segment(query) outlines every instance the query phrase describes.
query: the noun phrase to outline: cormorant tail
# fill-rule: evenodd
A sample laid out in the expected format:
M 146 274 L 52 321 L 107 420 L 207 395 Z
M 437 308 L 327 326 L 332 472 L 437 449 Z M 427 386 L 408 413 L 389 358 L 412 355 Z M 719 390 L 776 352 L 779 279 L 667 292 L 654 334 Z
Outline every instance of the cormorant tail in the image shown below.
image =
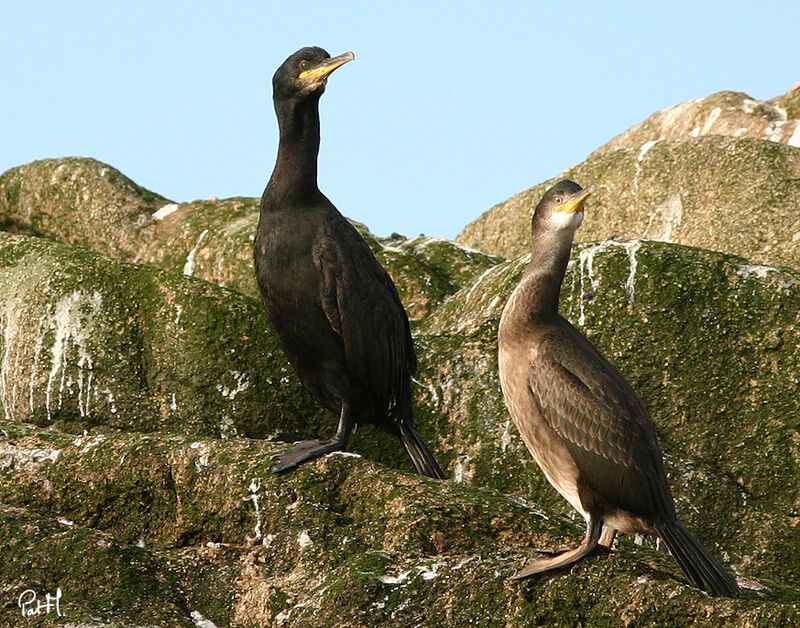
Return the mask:
M 741 597 L 741 591 L 735 579 L 678 520 L 655 525 L 657 531 L 682 569 L 695 586 L 714 595 L 730 597 Z
M 445 479 L 446 477 L 434 456 L 421 439 L 414 427 L 404 421 L 399 422 L 400 438 L 417 471 L 421 474 L 436 479 Z

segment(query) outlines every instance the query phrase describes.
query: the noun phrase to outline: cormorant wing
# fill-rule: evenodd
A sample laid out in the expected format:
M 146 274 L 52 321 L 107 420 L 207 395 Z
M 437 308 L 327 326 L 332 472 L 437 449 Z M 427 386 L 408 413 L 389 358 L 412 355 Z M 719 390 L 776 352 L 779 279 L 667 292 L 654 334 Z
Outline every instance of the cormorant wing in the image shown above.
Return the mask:
M 664 473 L 661 452 L 658 446 L 651 421 L 639 398 L 619 371 L 599 353 L 585 337 L 564 321 L 565 325 L 546 332 L 531 358 L 529 373 L 529 387 L 542 416 L 554 431 L 563 439 L 574 459 L 582 478 L 610 504 L 654 520 L 661 520 L 665 515 L 674 514 L 674 505 Z
M 314 262 L 322 277 L 320 285 L 322 307 L 333 329 L 342 337 L 347 367 L 377 404 L 376 411 L 383 412 L 395 419 L 399 419 L 403 404 L 410 405 L 408 375 L 416 371 L 416 360 L 407 317 L 394 284 L 385 269 L 381 266 L 364 240 L 351 224 L 337 212 L 324 226 L 313 252 Z

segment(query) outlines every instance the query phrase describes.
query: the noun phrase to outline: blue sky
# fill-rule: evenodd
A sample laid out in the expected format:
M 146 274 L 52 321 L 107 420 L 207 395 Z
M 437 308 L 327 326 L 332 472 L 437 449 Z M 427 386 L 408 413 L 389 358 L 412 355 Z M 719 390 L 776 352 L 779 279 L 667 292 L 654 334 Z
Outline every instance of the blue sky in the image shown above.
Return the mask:
M 454 2 L 185 2 L 0 2 L 0 171 L 40 158 L 80 155 L 106 161 L 141 185 L 178 202 L 199 198 L 260 195 L 274 164 L 278 131 L 271 102 L 271 75 L 287 56 L 303 45 L 320 45 L 333 54 L 354 50 L 357 60 L 334 73 L 321 103 L 322 133 L 319 186 L 346 216 L 366 223 L 374 233 L 454 237 L 463 226 L 496 203 L 583 160 L 591 151 L 661 108 L 726 89 L 764 100 L 784 93 L 800 79 L 800 2 L 506 2 L 484 3 Z

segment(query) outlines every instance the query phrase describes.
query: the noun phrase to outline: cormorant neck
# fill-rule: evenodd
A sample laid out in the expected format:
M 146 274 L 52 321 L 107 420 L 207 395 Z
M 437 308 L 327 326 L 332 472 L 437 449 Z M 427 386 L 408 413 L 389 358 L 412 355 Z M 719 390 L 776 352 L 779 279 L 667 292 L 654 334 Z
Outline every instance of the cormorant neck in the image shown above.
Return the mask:
M 532 234 L 531 260 L 524 273 L 520 285 L 524 285 L 526 309 L 532 318 L 546 318 L 558 315 L 558 304 L 561 288 L 569 258 L 574 235 L 574 229 L 547 230 L 543 229 L 533 229 Z
M 309 200 L 320 194 L 317 183 L 317 162 L 320 140 L 319 99 L 320 94 L 312 94 L 311 96 L 298 101 L 292 99 L 284 100 L 275 100 L 275 108 L 278 119 L 280 138 L 276 164 L 264 194 L 265 198 L 271 201 L 296 201 L 301 203 L 305 200 Z

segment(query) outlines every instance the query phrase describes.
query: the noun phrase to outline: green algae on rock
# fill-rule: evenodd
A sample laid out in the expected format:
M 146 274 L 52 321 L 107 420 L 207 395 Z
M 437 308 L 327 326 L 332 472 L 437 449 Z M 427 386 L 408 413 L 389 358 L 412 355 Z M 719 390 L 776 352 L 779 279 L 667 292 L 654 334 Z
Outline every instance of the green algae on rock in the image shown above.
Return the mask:
M 276 425 L 303 420 L 310 412 L 309 401 L 296 382 L 255 299 L 176 274 L 110 260 L 84 250 L 25 236 L 0 233 L 0 292 L 2 372 L 0 398 L 5 418 L 77 432 L 98 427 L 145 432 L 161 429 L 175 429 L 190 433 L 219 436 L 268 436 Z
M 13 591 L 25 585 L 24 563 L 33 550 L 27 536 L 45 534 L 57 540 L 37 547 L 66 561 L 62 567 L 45 561 L 52 579 L 36 576 L 32 584 L 44 590 L 60 582 L 72 621 L 87 615 L 116 621 L 133 620 L 145 603 L 155 606 L 139 620 L 177 625 L 189 618 L 203 617 L 219 626 L 348 626 L 465 625 L 471 620 L 487 625 L 572 624 L 576 617 L 595 623 L 646 623 L 650 620 L 679 625 L 701 621 L 753 626 L 800 619 L 800 590 L 783 592 L 784 599 L 759 593 L 746 602 L 709 598 L 681 582 L 674 565 L 662 553 L 624 541 L 616 554 L 587 561 L 571 571 L 518 585 L 507 578 L 537 546 L 554 544 L 580 532 L 580 527 L 561 516 L 543 516 L 537 509 L 491 490 L 405 475 L 349 454 L 332 454 L 283 476 L 271 475 L 269 456 L 276 444 L 246 440 L 190 439 L 176 435 L 154 435 L 137 444 L 135 434 L 110 434 L 100 443 L 87 436 L 71 436 L 0 421 L 8 436 L 0 453 L 0 501 L 20 505 L 0 507 L 1 535 L 8 550 L 0 561 L 13 566 L 3 585 Z M 148 508 L 148 490 L 164 492 L 162 508 Z M 114 513 L 114 505 L 124 495 L 133 508 Z M 0 607 L 0 618 L 11 618 L 17 609 Z M 74 577 L 79 565 L 88 565 L 82 582 Z M 84 539 L 105 549 L 88 551 Z M 141 587 L 142 595 L 134 602 L 127 598 Z M 34 455 L 43 450 L 59 452 L 49 456 Z
M 176 273 L 114 261 L 85 250 L 37 238 L 0 232 L 0 405 L 6 418 L 78 433 L 86 430 L 147 432 L 166 430 L 201 436 L 273 438 L 289 442 L 309 433 L 326 432 L 336 418 L 316 406 L 297 380 L 267 322 L 259 300 Z M 398 449 L 390 436 L 362 429 L 352 442 L 362 452 L 381 461 Z
M 373 249 L 377 258 L 393 278 L 410 321 L 420 321 L 433 312 L 447 297 L 470 284 L 473 278 L 499 262 L 500 258 L 469 249 L 441 238 L 420 236 L 412 239 L 402 237 L 388 238 L 375 238 L 371 236 L 377 247 Z M 362 231 L 362 235 L 370 242 L 369 236 Z
M 0 551 L 0 624 L 15 625 L 20 611 L 15 598 L 29 585 L 42 593 L 63 588 L 70 622 L 197 626 L 325 626 L 653 624 L 770 626 L 800 624 L 800 499 L 796 479 L 800 474 L 800 272 L 762 264 L 797 265 L 790 243 L 797 229 L 798 151 L 790 146 L 746 138 L 696 137 L 604 151 L 574 169 L 579 181 L 600 183 L 599 202 L 588 208 L 584 235 L 597 238 L 617 231 L 743 251 L 749 259 L 669 243 L 614 239 L 576 244 L 564 283 L 560 310 L 624 371 L 654 417 L 680 517 L 752 587 L 743 601 L 709 599 L 684 583 L 676 565 L 663 551 L 622 538 L 616 553 L 522 585 L 506 580 L 540 547 L 575 542 L 582 527 L 530 460 L 505 410 L 497 379 L 496 336 L 500 311 L 528 261 L 524 255 L 508 261 L 436 238 L 377 238 L 359 226 L 372 249 L 393 276 L 412 315 L 420 367 L 414 382 L 417 426 L 453 479 L 443 484 L 404 474 L 411 466 L 392 438 L 367 428 L 354 435 L 351 454 L 329 456 L 279 478 L 270 474 L 271 457 L 296 437 L 326 432 L 336 419 L 323 415 L 302 390 L 271 334 L 252 283 L 251 238 L 258 216 L 256 198 L 174 204 L 135 185 L 102 163 L 75 158 L 33 163 L 0 176 L 0 213 L 6 227 L 80 245 L 83 249 L 20 235 L 0 234 Z M 523 216 L 538 198 L 537 187 L 512 199 L 519 211 L 503 218 L 504 255 L 528 250 L 529 218 Z M 166 270 L 107 259 L 143 261 Z
M 200 200 L 187 203 L 174 203 L 138 186 L 111 167 L 91 159 L 65 158 L 39 161 L 7 171 L 0 179 L 0 227 L 17 232 L 36 235 L 86 248 L 115 259 L 139 262 L 202 279 L 253 296 L 258 296 L 253 267 L 252 249 L 259 211 L 259 198 L 243 198 Z M 420 237 L 408 240 L 402 237 L 377 238 L 363 225 L 355 224 L 394 280 L 411 320 L 421 319 L 472 276 L 498 260 L 439 238 Z
M 529 246 L 531 212 L 544 191 L 558 179 L 566 177 L 584 184 L 595 183 L 597 191 L 587 206 L 587 219 L 576 235 L 580 241 L 602 240 L 609 237 L 647 238 L 735 254 L 757 263 L 800 268 L 800 212 L 800 149 L 764 140 L 714 136 L 648 142 L 639 147 L 602 151 L 554 178 L 533 187 L 496 206 L 468 225 L 456 239 L 460 243 L 492 254 L 513 257 L 524 254 Z
M 155 214 L 157 224 L 151 237 L 140 241 L 140 258 L 143 263 L 205 280 L 218 285 L 231 288 L 251 296 L 258 296 L 253 267 L 253 239 L 258 219 L 259 203 L 257 198 L 233 198 L 218 200 L 200 200 L 168 206 L 166 211 Z
M 154 228 L 152 214 L 170 201 L 143 188 L 112 167 L 93 159 L 77 157 L 40 160 L 9 170 L 0 176 L 0 229 L 41 236 L 66 243 L 93 249 L 108 256 L 128 261 L 137 261 L 142 240 L 150 236 Z
M 800 572 L 780 558 L 800 551 L 795 522 L 800 500 L 791 481 L 799 472 L 796 416 L 800 410 L 800 359 L 795 351 L 800 320 L 800 277 L 795 272 L 751 264 L 733 256 L 655 242 L 614 240 L 576 245 L 564 284 L 561 308 L 629 377 L 655 419 L 681 516 L 702 537 L 715 539 L 742 573 L 758 578 L 800 578 Z M 80 465 L 100 463 L 103 449 L 88 445 L 118 432 L 130 433 L 129 451 L 119 458 L 145 458 L 155 476 L 130 480 L 128 491 L 144 491 L 137 503 L 170 506 L 169 487 L 175 476 L 152 443 L 135 433 L 174 433 L 195 438 L 268 437 L 288 442 L 311 430 L 322 434 L 336 418 L 323 416 L 298 385 L 269 331 L 257 300 L 182 275 L 108 260 L 87 251 L 20 235 L 0 235 L 2 395 L 3 415 L 15 424 L 32 423 L 78 434 L 88 429 L 86 458 L 76 455 L 67 476 L 79 476 Z M 527 262 L 525 257 L 489 266 L 418 325 L 415 341 L 421 364 L 414 384 L 418 429 L 457 482 L 495 489 L 538 502 L 553 516 L 571 514 L 528 459 L 504 409 L 496 374 L 496 327 L 502 307 Z M 366 428 L 354 436 L 352 448 L 374 462 L 409 471 L 405 457 L 391 438 Z M 142 524 L 140 512 L 121 509 L 134 534 L 101 517 L 98 522 L 126 539 L 145 533 L 150 525 L 167 535 L 193 542 L 204 535 L 186 530 L 175 531 L 167 524 Z
M 679 104 L 654 113 L 650 117 L 613 138 L 589 157 L 622 148 L 638 148 L 657 141 L 712 135 L 726 136 L 740 138 L 744 137 L 766 140 L 800 148 L 800 117 L 791 104 L 797 97 L 798 90 L 794 89 L 782 96 L 768 101 L 754 100 L 744 93 L 725 91 Z
M 7 626 L 50 626 L 81 622 L 97 626 L 98 617 L 122 625 L 192 627 L 192 622 L 179 586 L 177 574 L 168 569 L 165 561 L 153 553 L 134 545 L 121 543 L 110 534 L 75 524 L 69 520 L 36 515 L 27 510 L 0 505 L 0 589 L 4 594 L 0 609 L 0 624 Z M 43 602 L 46 594 L 56 596 L 57 589 L 61 591 L 59 607 L 31 616 L 23 617 L 19 602 L 25 591 L 32 592 Z M 29 592 L 22 600 L 26 611 L 36 611 L 36 604 L 24 604 L 31 597 Z

